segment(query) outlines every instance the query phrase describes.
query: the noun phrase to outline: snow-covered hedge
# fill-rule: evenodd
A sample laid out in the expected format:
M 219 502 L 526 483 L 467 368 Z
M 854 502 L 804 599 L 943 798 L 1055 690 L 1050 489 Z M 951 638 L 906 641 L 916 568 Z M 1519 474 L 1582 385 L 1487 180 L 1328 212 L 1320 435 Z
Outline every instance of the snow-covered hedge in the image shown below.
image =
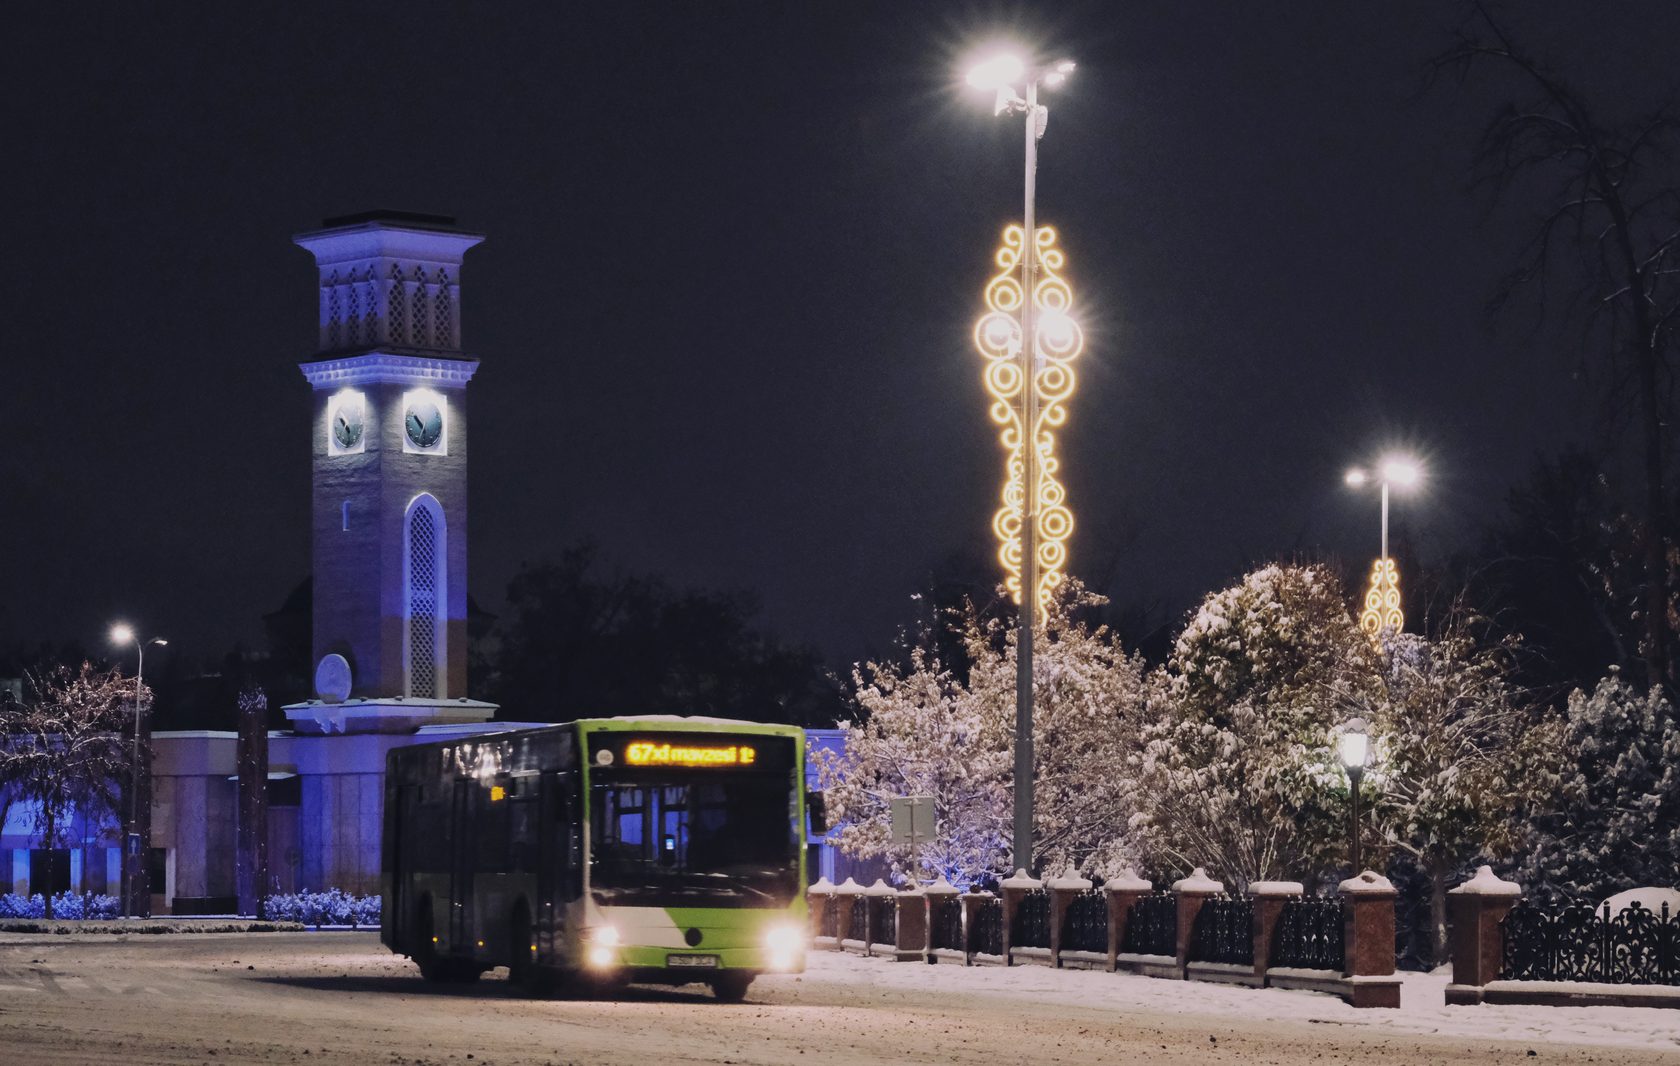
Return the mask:
M 107 919 L 116 917 L 119 911 L 119 899 L 109 895 L 89 893 L 83 896 L 61 891 L 53 897 L 53 918 L 66 920 Z M 26 896 L 8 893 L 0 896 L 0 919 L 42 919 L 46 917 L 46 902 L 42 894 Z
M 298 893 L 271 895 L 264 900 L 264 913 L 269 919 L 277 921 L 293 921 L 318 927 L 329 925 L 348 926 L 377 926 L 380 921 L 381 899 L 379 895 L 359 896 L 334 887 L 320 892 L 303 891 Z

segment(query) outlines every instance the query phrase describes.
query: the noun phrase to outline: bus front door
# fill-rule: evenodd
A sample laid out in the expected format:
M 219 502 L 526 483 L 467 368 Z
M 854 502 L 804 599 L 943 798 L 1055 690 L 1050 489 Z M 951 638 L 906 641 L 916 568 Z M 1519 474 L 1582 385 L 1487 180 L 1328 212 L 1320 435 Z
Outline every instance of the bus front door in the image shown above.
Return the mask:
M 557 770 L 542 773 L 540 780 L 537 861 L 538 923 L 543 957 L 550 958 L 557 952 L 564 933 L 565 905 L 562 889 L 565 879 L 569 817 L 565 781 Z

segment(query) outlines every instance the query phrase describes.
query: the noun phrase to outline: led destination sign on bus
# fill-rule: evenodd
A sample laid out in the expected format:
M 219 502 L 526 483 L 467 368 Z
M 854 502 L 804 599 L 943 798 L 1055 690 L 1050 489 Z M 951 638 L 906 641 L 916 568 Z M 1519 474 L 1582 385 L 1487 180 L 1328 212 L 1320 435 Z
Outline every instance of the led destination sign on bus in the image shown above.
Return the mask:
M 625 762 L 631 766 L 730 767 L 752 766 L 757 762 L 758 752 L 754 746 L 743 744 L 715 746 L 696 746 L 665 742 L 633 741 L 625 746 Z

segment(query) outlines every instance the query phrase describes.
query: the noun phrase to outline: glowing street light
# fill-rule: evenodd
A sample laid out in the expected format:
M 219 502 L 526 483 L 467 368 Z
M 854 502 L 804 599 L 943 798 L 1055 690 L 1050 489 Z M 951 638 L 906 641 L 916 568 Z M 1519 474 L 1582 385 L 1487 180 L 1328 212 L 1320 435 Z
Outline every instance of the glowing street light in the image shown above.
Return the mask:
M 1381 485 L 1381 556 L 1374 562 L 1360 618 L 1361 629 L 1376 640 L 1385 631 L 1401 632 L 1404 621 L 1398 584 L 1397 568 L 1389 553 L 1389 499 L 1391 485 L 1407 490 L 1418 484 L 1422 477 L 1422 469 L 1418 462 L 1406 456 L 1390 455 L 1380 460 L 1373 472 L 1358 467 L 1348 470 L 1344 480 L 1349 487 L 1360 488 L 1374 480 Z
M 1033 774 L 1033 624 L 1043 617 L 1054 589 L 1060 584 L 1073 522 L 1054 450 L 1054 429 L 1064 424 L 1076 380 L 1071 364 L 1083 349 L 1083 333 L 1070 314 L 1073 293 L 1059 273 L 1066 260 L 1053 229 L 1035 225 L 1037 145 L 1047 126 L 1048 109 L 1038 102 L 1039 88 L 1063 84 L 1076 66 L 1070 59 L 1036 69 L 1011 52 L 988 56 L 967 73 L 969 85 L 995 94 L 994 113 L 1024 116 L 1024 214 L 1022 226 L 1008 226 L 994 261 L 1000 270 L 985 287 L 987 311 L 975 326 L 975 344 L 986 358 L 985 383 L 992 400 L 990 413 L 1008 455 L 1001 504 L 993 522 L 1008 588 L 1019 606 L 1014 763 L 1013 867 L 1032 870 Z
M 140 639 L 131 625 L 119 622 L 111 627 L 109 637 L 112 644 L 119 647 L 134 645 L 137 651 L 137 669 L 133 696 L 134 738 L 131 775 L 129 820 L 123 855 L 124 884 L 123 888 L 122 915 L 129 916 L 137 885 L 144 882 L 144 865 L 140 854 L 139 787 L 141 766 L 140 751 L 141 724 L 140 719 L 140 702 L 143 679 L 143 655 L 148 646 L 167 646 L 168 641 L 162 638 Z
M 1364 719 L 1356 718 L 1347 723 L 1338 739 L 1339 756 L 1349 779 L 1351 799 L 1350 824 L 1350 857 L 1352 869 L 1351 876 L 1357 877 L 1361 871 L 1360 836 L 1360 788 L 1368 757 L 1368 738 Z

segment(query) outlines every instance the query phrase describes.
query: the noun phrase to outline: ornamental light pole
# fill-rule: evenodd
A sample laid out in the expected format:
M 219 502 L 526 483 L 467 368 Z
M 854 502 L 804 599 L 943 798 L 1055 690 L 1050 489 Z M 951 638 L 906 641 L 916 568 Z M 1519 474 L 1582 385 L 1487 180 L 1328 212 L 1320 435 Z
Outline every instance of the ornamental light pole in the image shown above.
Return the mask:
M 1368 755 L 1368 739 L 1365 720 L 1356 718 L 1347 723 L 1338 741 L 1339 754 L 1350 783 L 1351 803 L 1349 837 L 1350 843 L 1351 877 L 1358 877 L 1361 871 L 1360 834 L 1360 789 Z
M 1400 632 L 1404 624 L 1396 565 L 1389 554 L 1389 538 L 1388 534 L 1390 486 L 1408 489 L 1416 485 L 1422 476 L 1421 467 L 1415 460 L 1399 456 L 1388 456 L 1376 466 L 1375 479 L 1380 483 L 1381 499 L 1381 555 L 1373 565 L 1359 625 L 1375 641 L 1385 631 Z M 1373 474 L 1362 468 L 1355 467 L 1346 473 L 1345 480 L 1350 487 L 1359 488 L 1373 480 Z
M 970 70 L 968 84 L 995 94 L 994 115 L 1017 114 L 1024 116 L 1024 209 L 1021 227 L 1009 226 L 995 260 L 1000 271 L 985 288 L 988 311 L 975 326 L 976 345 L 988 361 L 984 377 L 993 401 L 991 411 L 1009 455 L 1002 504 L 992 523 L 1001 543 L 999 555 L 1019 609 L 1014 757 L 1013 868 L 1032 871 L 1034 766 L 1033 745 L 1033 658 L 1035 622 L 1043 620 L 1052 590 L 1060 584 L 1072 519 L 1057 472 L 1053 431 L 1067 419 L 1064 403 L 1076 383 L 1070 363 L 1083 348 L 1083 335 L 1069 315 L 1072 291 L 1057 273 L 1066 259 L 1051 228 L 1035 226 L 1037 143 L 1046 130 L 1048 108 L 1038 103 L 1039 88 L 1060 86 L 1076 66 L 1071 59 L 1032 69 L 1015 54 L 993 55 Z
M 133 700 L 134 732 L 128 828 L 124 845 L 123 871 L 124 875 L 122 914 L 129 917 L 140 861 L 139 801 L 141 761 L 141 727 L 140 704 L 143 679 L 143 666 L 144 652 L 148 646 L 167 646 L 168 641 L 162 638 L 140 639 L 133 628 L 125 623 L 117 623 L 110 630 L 110 641 L 115 646 L 135 645 L 137 652 L 137 668 Z

